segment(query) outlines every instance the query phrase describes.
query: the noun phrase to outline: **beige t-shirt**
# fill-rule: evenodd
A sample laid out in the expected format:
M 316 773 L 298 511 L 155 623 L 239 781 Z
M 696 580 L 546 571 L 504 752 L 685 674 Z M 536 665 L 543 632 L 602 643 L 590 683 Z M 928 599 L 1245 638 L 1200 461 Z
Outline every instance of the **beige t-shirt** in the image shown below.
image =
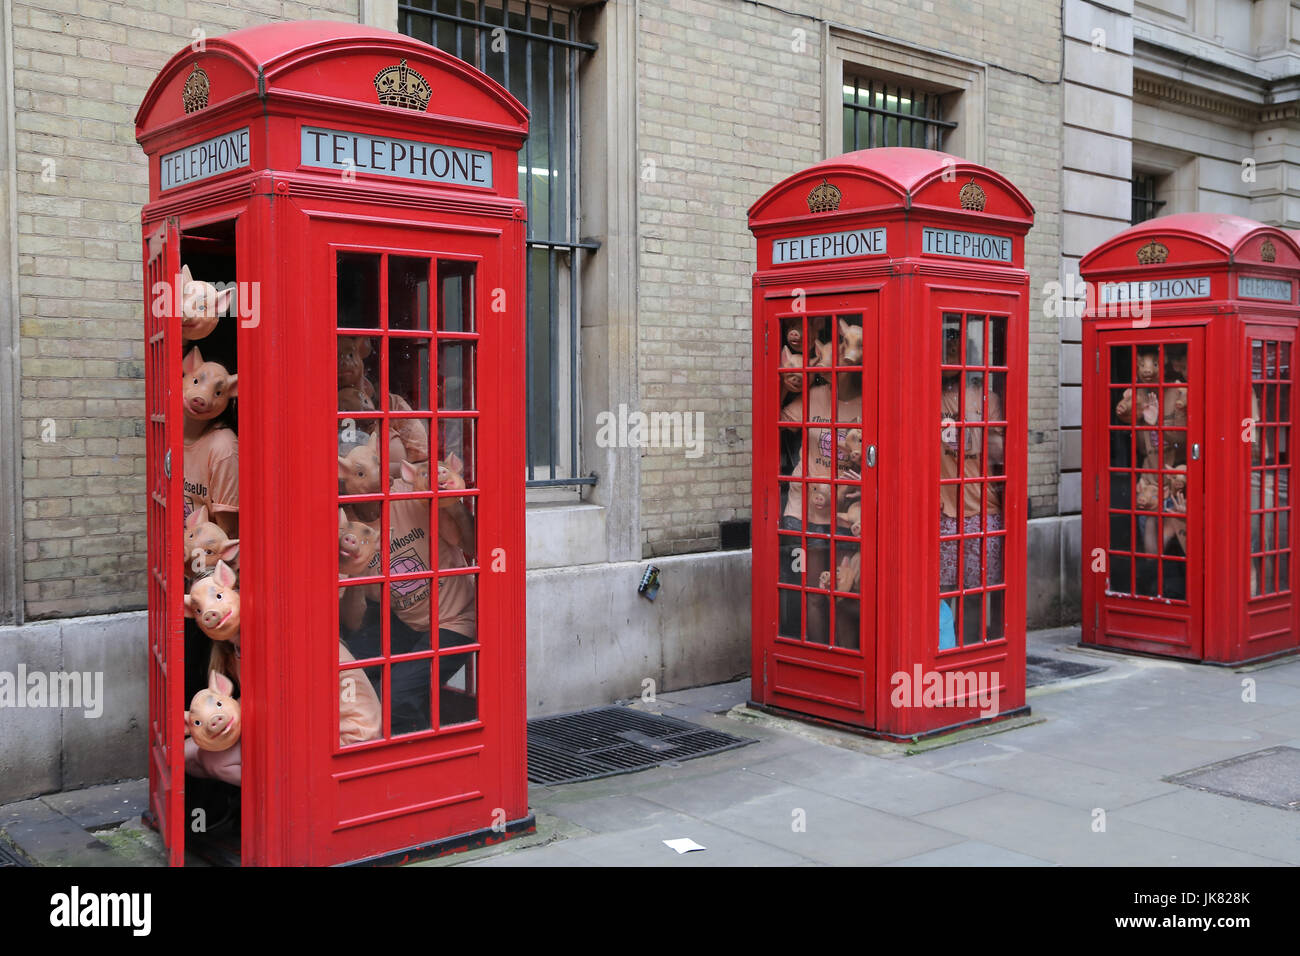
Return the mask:
M 430 569 L 429 522 L 431 503 L 429 499 L 408 499 L 390 502 L 390 574 L 420 573 Z M 439 578 L 438 587 L 438 626 L 456 631 L 472 639 L 476 637 L 476 614 L 474 575 Z M 404 624 L 417 631 L 427 632 L 430 627 L 430 604 L 431 582 L 427 579 L 394 582 L 391 587 L 393 610 Z M 440 569 L 467 567 L 463 553 L 440 537 L 438 555 Z M 407 493 L 416 490 L 408 483 L 398 478 L 392 484 L 392 493 Z M 367 574 L 377 575 L 382 572 L 378 552 L 368 567 Z
M 809 478 L 830 477 L 853 466 L 846 440 L 848 428 L 831 429 L 810 426 L 805 430 L 808 446 Z M 808 395 L 808 422 L 830 422 L 831 390 L 829 384 L 811 388 Z M 861 397 L 839 400 L 837 423 L 853 424 L 861 422 Z M 803 520 L 803 485 L 791 485 L 785 515 Z M 802 396 L 798 396 L 782 408 L 780 416 L 781 421 L 801 421 L 803 413 Z M 831 522 L 834 499 L 832 494 L 828 507 L 821 510 L 811 509 L 808 518 L 810 523 L 827 524 Z M 796 477 L 802 477 L 802 454 L 791 474 Z
M 1003 461 L 1005 428 L 995 426 L 978 431 L 966 431 L 960 476 L 966 479 L 988 477 L 981 472 L 982 436 L 988 435 L 987 467 L 991 476 L 994 464 Z M 966 482 L 962 489 L 964 517 L 979 516 L 981 509 L 981 489 L 983 489 L 986 514 L 999 516 L 1002 512 L 1002 484 L 998 482 Z M 972 422 L 1005 420 L 1002 398 L 990 388 L 988 395 L 987 419 L 983 414 L 984 393 L 980 387 L 968 385 L 966 391 L 966 420 Z M 952 441 L 941 441 L 941 479 L 959 478 L 955 435 Z M 943 388 L 941 409 L 944 420 L 956 423 L 959 412 L 959 387 Z M 957 517 L 957 485 L 945 483 L 940 489 L 942 513 L 950 517 Z
M 207 506 L 210 515 L 220 512 L 239 512 L 238 439 L 233 430 L 223 427 L 209 428 L 194 442 L 186 442 L 184 448 L 184 514 L 186 518 L 201 506 Z

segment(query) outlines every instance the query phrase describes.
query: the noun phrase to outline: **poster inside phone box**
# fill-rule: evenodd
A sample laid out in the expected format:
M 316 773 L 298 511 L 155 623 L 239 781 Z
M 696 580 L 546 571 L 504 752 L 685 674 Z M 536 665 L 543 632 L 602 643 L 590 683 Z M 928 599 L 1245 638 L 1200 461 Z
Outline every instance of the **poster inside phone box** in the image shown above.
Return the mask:
M 1102 243 L 1081 260 L 1081 275 L 1092 290 L 1084 317 L 1082 581 L 1084 644 L 1222 664 L 1238 663 L 1293 651 L 1299 646 L 1295 614 L 1296 567 L 1293 559 L 1290 442 L 1295 409 L 1293 352 L 1299 315 L 1300 248 L 1286 231 L 1230 214 L 1175 214 L 1143 222 Z
M 142 214 L 145 262 L 150 696 L 150 811 L 175 865 L 184 862 L 186 837 L 218 824 L 223 806 L 240 809 L 238 850 L 245 865 L 320 864 L 403 858 L 430 848 L 494 840 L 530 826 L 525 756 L 523 363 L 525 207 L 517 198 L 517 152 L 528 132 L 527 112 L 505 89 L 464 62 L 411 38 L 352 24 L 296 21 L 241 30 L 178 52 L 159 73 L 137 115 L 137 137 L 149 160 L 149 202 Z M 209 669 L 229 677 L 242 709 L 242 738 L 216 759 L 200 737 L 186 742 L 183 716 L 193 695 L 209 685 Z
M 1015 186 L 994 170 L 928 149 L 882 148 L 849 153 L 814 165 L 771 188 L 750 210 L 749 223 L 757 241 L 757 269 L 753 279 L 753 702 L 854 727 L 900 739 L 1025 712 L 1025 672 L 1028 275 L 1024 268 L 1024 238 L 1032 224 L 1033 208 Z

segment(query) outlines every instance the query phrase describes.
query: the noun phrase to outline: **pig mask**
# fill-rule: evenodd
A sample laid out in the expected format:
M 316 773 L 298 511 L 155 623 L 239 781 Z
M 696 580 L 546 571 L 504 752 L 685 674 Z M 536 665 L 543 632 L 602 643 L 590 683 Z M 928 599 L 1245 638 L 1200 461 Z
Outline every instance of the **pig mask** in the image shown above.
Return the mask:
M 466 488 L 466 483 L 463 476 L 464 466 L 462 461 L 456 454 L 452 453 L 444 460 L 437 463 L 438 491 L 461 490 Z M 443 499 L 440 503 L 440 507 L 448 507 L 459 499 L 454 497 Z
M 346 454 L 338 456 L 338 471 L 339 493 L 350 495 L 373 494 L 381 492 L 381 467 L 376 431 L 364 444 L 353 447 Z
M 379 540 L 379 529 L 365 522 L 349 520 L 344 509 L 339 508 L 339 573 L 341 577 L 352 577 L 361 575 L 378 550 Z
M 190 514 L 185 523 L 185 553 L 191 572 L 197 573 L 214 566 L 218 560 L 233 564 L 239 553 L 239 539 L 230 540 L 219 526 L 209 521 L 206 504 Z
M 830 485 L 822 483 L 809 484 L 810 500 L 810 508 L 819 511 L 823 511 L 829 507 L 831 502 L 831 489 Z
M 199 348 L 195 346 L 183 358 L 183 405 L 185 417 L 192 420 L 209 421 L 225 412 L 230 400 L 237 397 L 238 376 L 230 374 L 221 363 L 204 361 Z
M 780 376 L 782 386 L 787 392 L 797 393 L 802 391 L 803 383 L 803 375 L 797 372 L 782 372 Z M 788 347 L 783 347 L 780 358 L 781 368 L 797 367 L 801 365 L 801 356 L 797 355 Z
M 188 266 L 184 266 L 181 273 L 182 287 L 181 320 L 182 338 L 188 342 L 205 338 L 215 329 L 220 317 L 229 307 L 233 293 L 233 288 L 218 292 L 214 286 L 206 282 L 193 280 Z
M 369 337 L 343 336 L 338 339 L 337 366 L 337 384 L 340 389 L 349 388 L 357 388 L 373 399 L 374 387 L 365 377 L 364 361 L 372 354 L 372 345 Z
M 233 692 L 233 684 L 229 678 L 215 671 L 210 671 L 208 687 L 195 695 L 185 715 L 186 729 L 197 746 L 203 750 L 217 752 L 228 750 L 239 741 L 242 728 L 240 703 L 230 696 Z
M 232 568 L 223 561 L 218 561 L 214 571 L 209 575 L 196 579 L 185 599 L 185 605 L 193 614 L 201 630 L 213 640 L 229 641 L 238 639 L 240 624 L 240 596 L 236 588 L 236 576 Z
M 839 319 L 840 338 L 839 345 L 839 364 L 853 366 L 861 364 L 863 353 L 863 328 L 859 325 L 852 325 L 843 319 Z

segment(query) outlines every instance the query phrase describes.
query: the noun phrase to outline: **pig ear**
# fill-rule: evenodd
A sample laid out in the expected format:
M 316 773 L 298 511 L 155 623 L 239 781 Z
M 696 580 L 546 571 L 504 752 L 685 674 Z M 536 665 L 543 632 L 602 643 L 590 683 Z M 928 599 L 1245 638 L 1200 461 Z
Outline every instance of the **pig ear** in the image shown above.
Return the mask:
M 184 605 L 187 612 L 192 612 L 194 607 L 194 599 L 187 593 L 184 597 Z
M 217 563 L 214 574 L 214 578 L 217 584 L 222 587 L 233 587 L 236 583 L 236 577 L 232 568 L 221 559 Z
M 216 313 L 219 315 L 225 312 L 229 306 L 234 292 L 234 288 L 228 288 L 218 293 L 216 301 Z
M 206 506 L 202 506 L 194 511 L 185 519 L 185 529 L 192 530 L 207 520 L 206 511 Z
M 184 373 L 188 374 L 198 369 L 203 363 L 203 359 L 199 349 L 196 345 L 184 356 L 182 367 Z
M 239 551 L 239 540 L 235 539 L 227 542 L 220 551 L 220 559 L 226 562 L 232 562 L 238 557 Z
M 238 395 L 238 374 L 228 376 L 226 383 L 226 391 L 228 399 L 235 399 Z
M 369 337 L 364 337 L 359 340 L 357 351 L 360 358 L 364 359 L 369 357 L 372 353 L 372 345 Z
M 182 284 L 188 285 L 192 280 L 192 275 L 188 265 L 183 265 L 181 272 Z
M 839 325 L 840 331 L 843 336 L 849 335 L 850 326 L 845 319 L 841 318 L 839 320 Z
M 338 476 L 339 480 L 345 480 L 350 474 L 350 463 L 344 456 L 338 456 Z
M 417 470 L 407 460 L 402 460 L 400 463 L 401 476 L 403 480 L 410 484 L 414 485 L 417 481 L 418 477 Z
M 462 461 L 454 452 L 449 455 L 445 461 L 446 466 L 458 475 L 462 475 L 464 466 Z
M 187 709 L 184 713 L 184 721 L 185 731 L 184 736 L 190 736 L 190 732 L 191 712 Z
M 233 682 L 223 674 L 215 670 L 211 670 L 210 673 L 208 688 L 224 697 L 230 697 L 233 692 Z
M 339 511 L 339 529 L 342 530 L 346 528 L 349 523 L 344 509 L 340 506 Z

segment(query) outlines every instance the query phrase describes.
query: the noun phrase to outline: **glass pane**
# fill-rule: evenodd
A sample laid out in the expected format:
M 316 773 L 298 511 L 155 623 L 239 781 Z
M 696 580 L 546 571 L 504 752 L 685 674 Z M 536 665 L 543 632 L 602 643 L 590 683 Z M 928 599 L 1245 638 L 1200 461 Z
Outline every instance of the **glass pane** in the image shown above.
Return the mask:
M 1132 561 L 1128 555 L 1110 554 L 1109 589 L 1116 593 L 1132 593 Z
M 957 647 L 956 633 L 957 603 L 956 598 L 940 599 L 939 614 L 939 651 Z
M 395 337 L 388 340 L 389 358 L 390 393 L 388 397 L 390 411 L 429 410 L 433 408 L 435 397 L 431 389 L 430 375 L 429 340 Z
M 430 258 L 390 256 L 388 267 L 389 329 L 427 331 L 429 327 L 429 280 Z
M 1007 367 L 1006 326 L 1006 318 L 994 316 L 989 319 L 990 354 L 989 361 L 989 366 Z
M 980 366 L 984 364 L 985 353 L 984 346 L 984 332 L 985 328 L 984 315 L 968 315 L 966 325 L 966 338 L 965 365 L 970 366 Z
M 394 662 L 391 666 L 392 696 L 392 732 L 394 736 L 432 729 L 431 696 L 433 658 L 423 658 L 415 660 Z
M 341 328 L 380 328 L 379 301 L 380 255 L 368 253 L 338 252 L 336 260 L 337 279 L 336 284 L 337 306 L 338 311 L 336 325 Z
M 1166 560 L 1163 563 L 1163 596 L 1168 599 L 1181 601 L 1186 599 L 1186 563 L 1182 561 Z
M 1111 383 L 1130 383 L 1134 381 L 1133 375 L 1132 350 L 1130 346 L 1110 346 L 1111 378 Z
M 799 367 L 803 366 L 804 338 L 804 321 L 801 316 L 786 317 L 781 320 L 782 332 L 782 338 L 781 367 Z
M 337 341 L 337 384 L 339 389 L 356 389 L 377 407 L 376 397 L 380 378 L 379 338 L 372 336 L 355 336 L 339 335 Z
M 848 314 L 837 316 L 835 334 L 837 345 L 837 354 L 836 365 L 847 366 L 861 366 L 863 354 L 863 330 L 861 314 Z M 857 391 L 860 395 L 860 383 Z
M 1251 357 L 1252 369 L 1252 378 L 1257 379 L 1263 378 L 1263 343 L 1259 340 L 1252 340 L 1252 347 Z
M 439 261 L 438 274 L 440 286 L 438 328 L 439 332 L 471 332 L 477 330 L 474 318 L 474 264 L 449 261 Z
M 445 656 L 440 659 L 439 725 L 445 727 L 472 722 L 478 719 L 477 651 Z
M 438 407 L 443 410 L 472 410 L 476 408 L 474 356 L 475 352 L 474 343 L 450 340 L 443 340 L 438 343 L 438 374 L 439 384 Z
M 1265 377 L 1269 379 L 1275 379 L 1277 375 L 1277 354 L 1276 343 L 1272 341 L 1265 342 Z
M 962 646 L 980 643 L 982 639 L 983 621 L 983 593 L 978 592 L 964 595 L 962 601 Z
M 943 313 L 942 319 L 943 327 L 943 365 L 962 365 L 961 349 L 962 341 L 962 317 L 960 313 Z
M 1169 469 L 1185 467 L 1188 460 L 1187 452 L 1188 448 L 1186 431 L 1169 429 L 1164 432 L 1163 468 Z
M 372 575 L 378 573 L 376 558 L 379 552 L 380 534 L 379 524 L 359 521 L 340 506 L 339 510 L 339 563 L 338 572 L 340 579 Z M 372 564 L 377 566 L 371 570 Z
M 438 457 L 436 467 L 436 487 L 443 492 L 476 487 L 476 418 L 441 416 L 437 419 L 438 437 Z
M 1153 597 L 1157 595 L 1158 581 L 1158 563 L 1157 559 L 1138 557 L 1135 563 L 1135 593 L 1144 596 Z M 1147 519 L 1154 528 L 1156 519 Z
M 1004 604 L 1005 592 L 1001 590 L 996 590 L 986 593 L 986 640 L 991 641 L 1004 637 Z
M 338 673 L 339 695 L 339 741 L 341 746 L 348 746 L 380 738 L 382 734 L 382 689 L 383 665 L 373 665 L 368 667 L 343 669 Z M 340 662 L 347 662 L 354 657 L 340 644 Z
M 1166 357 L 1165 382 L 1188 382 L 1188 358 L 1187 347 L 1185 343 L 1168 345 L 1165 349 Z
M 1109 547 L 1116 550 L 1129 551 L 1132 547 L 1131 522 L 1131 516 L 1125 513 L 1111 513 L 1110 518 L 1110 534 Z
M 834 603 L 836 616 L 835 621 L 835 646 L 855 650 L 860 649 L 860 603 L 856 598 L 836 597 Z

